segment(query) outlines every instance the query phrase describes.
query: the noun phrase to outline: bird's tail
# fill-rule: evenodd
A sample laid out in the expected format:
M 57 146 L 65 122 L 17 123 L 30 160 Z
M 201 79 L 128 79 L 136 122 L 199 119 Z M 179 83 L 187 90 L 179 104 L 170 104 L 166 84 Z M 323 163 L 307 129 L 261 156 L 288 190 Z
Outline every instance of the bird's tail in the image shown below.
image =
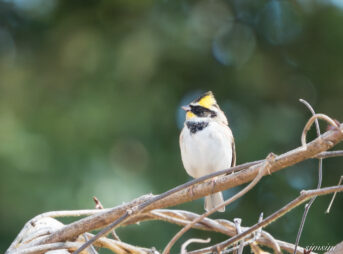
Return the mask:
M 205 202 L 204 207 L 206 211 L 208 211 L 219 205 L 224 202 L 223 196 L 221 192 L 219 192 L 205 197 Z M 219 212 L 225 212 L 225 207 L 218 209 Z

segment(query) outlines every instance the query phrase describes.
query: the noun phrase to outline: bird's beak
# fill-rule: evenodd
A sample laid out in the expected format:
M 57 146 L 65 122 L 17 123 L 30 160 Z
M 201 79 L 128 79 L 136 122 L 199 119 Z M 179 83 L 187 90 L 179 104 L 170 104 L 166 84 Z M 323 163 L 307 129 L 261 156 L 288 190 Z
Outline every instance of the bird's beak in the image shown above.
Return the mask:
M 185 111 L 186 111 L 186 112 L 191 110 L 190 106 L 188 105 L 180 107 Z

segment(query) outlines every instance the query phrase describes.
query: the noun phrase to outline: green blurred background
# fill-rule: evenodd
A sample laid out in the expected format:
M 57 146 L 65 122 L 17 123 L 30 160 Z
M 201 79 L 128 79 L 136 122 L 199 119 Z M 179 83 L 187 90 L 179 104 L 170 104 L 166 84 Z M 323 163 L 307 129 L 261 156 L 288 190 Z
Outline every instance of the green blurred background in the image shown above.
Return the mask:
M 44 211 L 93 208 L 92 196 L 97 196 L 105 207 L 112 207 L 147 193 L 161 193 L 190 179 L 183 169 L 180 157 L 178 138 L 185 117 L 179 108 L 203 91 L 212 90 L 228 116 L 236 141 L 238 163 L 261 159 L 271 152 L 278 154 L 299 146 L 301 131 L 310 113 L 297 99 L 303 98 L 309 101 L 316 110 L 338 119 L 343 120 L 343 3 L 339 0 L 315 1 L 216 0 L 202 1 L 102 0 L 63 1 L 53 0 L 1 0 L 0 6 L 0 252 L 5 250 L 27 220 Z M 261 211 L 268 215 L 297 196 L 302 189 L 315 187 L 317 183 L 317 161 L 308 161 L 263 179 L 254 190 L 228 208 L 226 213 L 217 216 L 229 219 L 241 217 L 244 225 L 250 225 L 256 222 Z M 332 245 L 343 239 L 342 195 L 338 195 L 330 215 L 323 214 L 331 197 L 320 197 L 312 206 L 304 229 L 301 245 Z M 162 249 L 180 227 L 161 222 L 147 222 L 118 230 L 121 239 L 130 243 Z M 278 239 L 294 242 L 303 209 L 299 207 L 266 229 Z M 324 161 L 323 186 L 335 185 L 342 173 L 341 157 Z M 179 207 L 199 213 L 203 212 L 203 199 Z M 192 230 L 181 242 L 192 236 L 207 238 L 207 233 Z M 213 242 L 226 239 L 218 234 L 210 234 Z M 225 198 L 233 195 L 240 187 L 224 192 Z

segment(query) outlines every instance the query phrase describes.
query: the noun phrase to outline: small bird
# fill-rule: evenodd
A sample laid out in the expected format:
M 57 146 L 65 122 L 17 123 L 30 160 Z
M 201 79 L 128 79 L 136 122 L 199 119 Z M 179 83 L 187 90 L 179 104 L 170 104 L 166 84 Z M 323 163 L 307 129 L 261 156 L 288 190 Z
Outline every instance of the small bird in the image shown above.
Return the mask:
M 227 119 L 223 111 L 220 109 L 212 92 L 208 91 L 193 101 L 188 105 L 181 108 L 186 111 L 186 119 L 179 139 L 182 161 L 187 173 L 195 179 L 208 174 L 235 166 L 236 160 L 235 145 L 232 132 L 228 125 Z M 218 192 L 205 197 L 205 202 L 204 207 L 206 211 L 210 210 L 215 207 L 224 202 L 222 193 Z M 225 206 L 217 211 L 225 212 Z

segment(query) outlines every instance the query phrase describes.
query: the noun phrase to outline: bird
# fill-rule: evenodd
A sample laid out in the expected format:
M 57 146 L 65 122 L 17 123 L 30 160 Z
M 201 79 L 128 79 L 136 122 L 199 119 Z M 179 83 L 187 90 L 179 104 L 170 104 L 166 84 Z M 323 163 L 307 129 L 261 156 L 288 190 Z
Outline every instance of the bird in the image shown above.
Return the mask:
M 182 131 L 181 131 L 179 140 L 180 146 L 182 163 L 187 173 L 194 178 L 198 178 L 208 174 L 235 166 L 236 162 L 236 155 L 234 138 L 226 117 L 224 112 L 220 108 L 212 92 L 208 91 L 203 94 L 182 108 L 186 113 L 186 117 Z M 204 208 L 207 212 L 225 201 L 221 192 L 218 192 L 205 197 Z M 224 213 L 225 206 L 217 210 Z

